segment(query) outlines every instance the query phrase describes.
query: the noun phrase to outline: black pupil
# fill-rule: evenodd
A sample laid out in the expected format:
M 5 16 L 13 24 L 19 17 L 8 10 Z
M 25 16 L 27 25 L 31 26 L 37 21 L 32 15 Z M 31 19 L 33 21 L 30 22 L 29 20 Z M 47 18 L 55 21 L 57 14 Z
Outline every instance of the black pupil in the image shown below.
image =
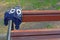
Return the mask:
M 17 12 L 20 13 L 20 11 Z
M 14 11 L 13 9 L 12 12 Z

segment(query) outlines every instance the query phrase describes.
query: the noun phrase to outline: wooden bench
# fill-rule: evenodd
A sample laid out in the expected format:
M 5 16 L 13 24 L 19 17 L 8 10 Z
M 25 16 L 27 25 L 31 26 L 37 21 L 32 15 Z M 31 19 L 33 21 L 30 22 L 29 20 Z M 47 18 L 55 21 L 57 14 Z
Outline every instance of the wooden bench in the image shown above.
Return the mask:
M 60 36 L 60 29 L 37 29 L 39 30 L 35 29 L 37 30 L 15 30 L 11 32 L 12 35 L 11 36 L 13 40 L 46 40 L 44 39 L 49 40 L 47 39 L 52 40 L 58 40 L 53 38 L 58 38 L 59 40 Z M 60 11 L 58 10 L 24 10 L 22 11 L 23 17 L 22 16 L 23 22 L 34 22 L 47 21 L 60 21 Z

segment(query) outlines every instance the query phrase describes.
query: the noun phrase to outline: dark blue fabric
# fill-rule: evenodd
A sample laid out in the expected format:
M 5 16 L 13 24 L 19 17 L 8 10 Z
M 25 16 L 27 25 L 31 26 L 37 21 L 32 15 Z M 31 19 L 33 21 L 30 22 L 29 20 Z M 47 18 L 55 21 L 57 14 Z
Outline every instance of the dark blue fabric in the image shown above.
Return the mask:
M 18 31 L 19 28 L 20 23 L 21 25 L 22 19 L 22 14 L 18 15 L 17 16 L 16 10 L 14 13 L 10 14 L 9 13 L 10 11 L 6 11 L 4 15 L 4 23 L 7 27 L 8 23 L 9 22 L 7 21 L 12 20 L 15 25 L 15 27 Z

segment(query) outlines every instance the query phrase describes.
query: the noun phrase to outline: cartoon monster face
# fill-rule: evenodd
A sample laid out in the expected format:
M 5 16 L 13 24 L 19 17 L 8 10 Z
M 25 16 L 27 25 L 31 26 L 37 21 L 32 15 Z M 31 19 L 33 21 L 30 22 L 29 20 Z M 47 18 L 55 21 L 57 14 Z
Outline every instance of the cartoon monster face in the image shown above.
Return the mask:
M 9 22 L 7 21 L 12 20 L 15 25 L 15 28 L 18 29 L 19 29 L 19 25 L 21 24 L 22 20 L 22 16 L 21 9 L 18 7 L 17 7 L 10 9 L 10 10 L 5 12 L 4 17 L 4 23 L 7 27 L 8 23 Z

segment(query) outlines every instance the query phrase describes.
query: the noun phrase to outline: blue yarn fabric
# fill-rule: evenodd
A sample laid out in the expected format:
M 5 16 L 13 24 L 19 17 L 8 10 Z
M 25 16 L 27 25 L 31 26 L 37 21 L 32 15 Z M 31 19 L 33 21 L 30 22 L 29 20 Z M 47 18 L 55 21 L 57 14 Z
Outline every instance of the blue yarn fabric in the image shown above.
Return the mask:
M 22 15 L 20 7 L 17 7 L 13 8 L 5 12 L 4 17 L 4 25 L 7 26 L 8 25 L 8 21 L 11 20 L 12 20 L 15 25 L 15 27 L 18 31 L 19 27 L 19 26 L 22 22 Z

